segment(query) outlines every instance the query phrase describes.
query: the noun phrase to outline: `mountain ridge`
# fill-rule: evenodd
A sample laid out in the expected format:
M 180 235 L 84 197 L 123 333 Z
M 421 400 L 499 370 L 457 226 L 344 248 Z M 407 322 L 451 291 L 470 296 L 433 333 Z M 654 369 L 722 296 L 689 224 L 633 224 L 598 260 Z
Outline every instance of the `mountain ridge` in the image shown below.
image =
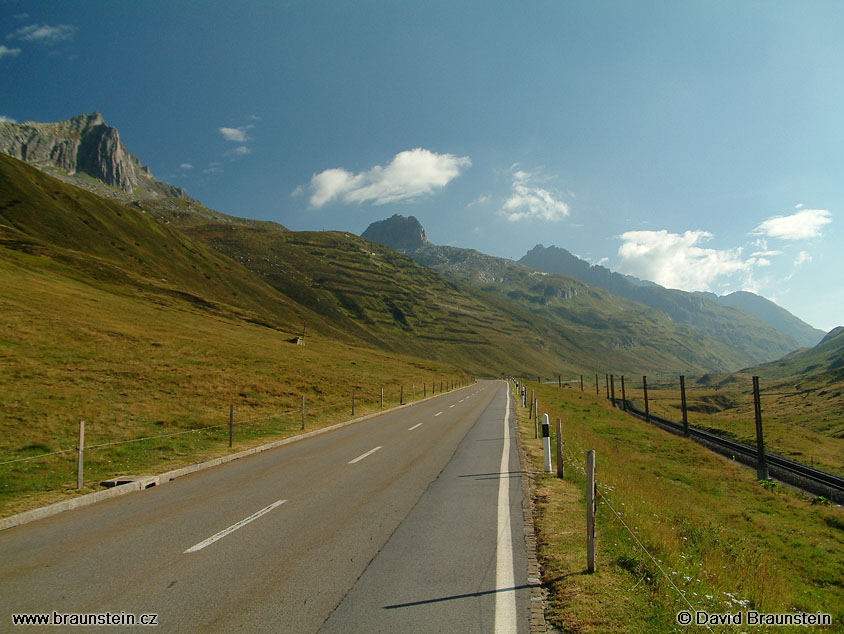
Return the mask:
M 97 110 L 90 114 L 82 114 L 63 121 L 48 123 L 29 121 L 21 123 L 5 121 L 0 123 L 0 152 L 49 172 L 54 176 L 85 188 L 86 180 L 82 175 L 88 176 L 117 191 L 135 198 L 158 198 L 165 197 L 191 200 L 184 190 L 155 179 L 148 166 L 142 165 L 137 156 L 130 154 L 121 141 L 118 130 L 108 125 Z
M 568 275 L 611 291 L 622 296 L 663 310 L 674 319 L 689 324 L 688 305 L 692 301 L 714 314 L 722 312 L 708 303 L 714 302 L 724 307 L 737 308 L 785 334 L 792 340 L 791 347 L 784 354 L 800 347 L 811 347 L 819 342 L 824 333 L 812 327 L 773 302 L 753 293 L 740 291 L 723 296 L 705 292 L 689 292 L 665 288 L 657 284 L 617 273 L 598 265 L 590 265 L 563 248 L 554 246 L 546 247 L 539 243 L 518 261 L 538 270 Z
M 561 249 L 569 268 L 573 265 L 582 275 L 561 272 L 559 267 L 546 266 L 529 256 L 544 253 L 544 247 L 536 247 L 518 262 L 484 254 L 471 249 L 427 244 L 407 250 L 390 235 L 382 235 L 381 240 L 411 258 L 444 274 L 521 302 L 536 312 L 548 312 L 562 320 L 591 320 L 628 333 L 618 342 L 623 346 L 640 340 L 651 325 L 659 323 L 662 314 L 679 325 L 691 327 L 691 334 L 696 332 L 729 348 L 729 353 L 720 348 L 718 354 L 733 369 L 774 360 L 800 347 L 794 339 L 776 328 L 737 308 L 721 305 L 702 294 L 666 289 L 654 284 L 616 274 L 602 267 L 594 267 Z M 564 287 L 573 289 L 572 280 L 578 280 L 590 290 L 577 290 L 575 302 L 561 302 L 565 295 Z M 531 271 L 553 276 L 542 283 L 537 280 L 531 281 Z M 635 323 L 638 330 L 631 330 L 630 324 L 622 324 L 617 317 L 609 317 L 614 314 L 624 314 L 631 324 Z M 583 271 L 590 268 L 599 279 L 583 279 Z M 603 297 L 595 289 L 607 290 L 613 296 Z M 671 336 L 675 340 L 688 340 L 688 334 L 681 337 Z M 393 219 L 392 225 L 401 230 L 402 225 Z M 663 323 L 660 329 L 663 333 L 671 328 Z M 599 309 L 595 301 L 604 304 Z M 617 307 L 607 310 L 614 303 Z

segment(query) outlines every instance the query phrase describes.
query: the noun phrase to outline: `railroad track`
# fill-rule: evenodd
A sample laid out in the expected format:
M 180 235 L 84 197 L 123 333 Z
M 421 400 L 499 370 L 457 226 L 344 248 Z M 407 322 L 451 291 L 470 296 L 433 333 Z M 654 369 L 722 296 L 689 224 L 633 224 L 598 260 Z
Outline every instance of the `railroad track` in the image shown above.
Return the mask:
M 766 451 L 765 462 L 777 478 L 787 482 L 844 504 L 844 477 L 814 468 Z M 758 452 L 756 447 L 737 442 L 691 426 L 687 427 L 691 438 L 706 445 L 722 454 L 753 466 L 758 463 Z M 635 417 L 651 422 L 681 436 L 685 433 L 683 424 L 652 414 L 648 415 L 628 401 L 623 404 L 621 399 L 610 399 L 616 407 L 621 407 Z

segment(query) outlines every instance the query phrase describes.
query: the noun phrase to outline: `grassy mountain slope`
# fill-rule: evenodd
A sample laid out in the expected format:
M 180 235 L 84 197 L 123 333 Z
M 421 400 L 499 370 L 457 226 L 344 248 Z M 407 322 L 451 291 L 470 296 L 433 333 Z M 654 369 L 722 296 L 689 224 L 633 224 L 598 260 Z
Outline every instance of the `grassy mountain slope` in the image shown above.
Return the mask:
M 689 326 L 704 335 L 720 341 L 743 354 L 746 365 L 774 360 L 798 348 L 801 344 L 789 334 L 780 330 L 776 326 L 730 304 L 735 302 L 721 302 L 711 293 L 691 293 L 641 282 L 599 266 L 592 266 L 576 257 L 564 249 L 538 245 L 518 261 L 532 268 L 550 273 L 569 275 L 605 289 L 628 299 L 642 303 L 664 312 L 675 322 Z
M 792 337 L 799 345 L 807 347 L 814 346 L 824 337 L 824 332 L 810 326 L 786 310 L 774 303 L 756 294 L 743 291 L 739 291 L 715 298 L 720 303 L 738 308 L 773 326 Z
M 0 399 L 4 404 L 0 465 L 0 516 L 73 495 L 73 451 L 27 462 L 20 459 L 74 448 L 79 420 L 86 420 L 86 446 L 105 445 L 86 451 L 85 492 L 98 489 L 98 480 L 125 473 L 153 473 L 228 452 L 227 424 L 230 404 L 235 411 L 235 449 L 296 433 L 301 424 L 301 397 L 306 397 L 308 430 L 348 417 L 351 391 L 356 389 L 358 414 L 376 409 L 382 386 L 388 403 L 397 403 L 402 384 L 406 400 L 422 393 L 421 386 L 466 377 L 455 366 L 354 344 L 352 337 L 304 306 L 289 299 L 241 265 L 134 208 L 116 204 L 56 180 L 16 160 L 0 155 L 0 350 Z M 307 346 L 295 346 L 287 340 L 308 320 Z M 139 438 L 150 440 L 124 445 L 109 444 Z
M 473 250 L 446 246 L 426 245 L 408 253 L 409 257 L 441 273 L 478 287 L 487 292 L 506 297 L 563 329 L 571 330 L 581 336 L 582 352 L 591 358 L 592 367 L 609 368 L 622 372 L 656 371 L 693 372 L 741 367 L 750 359 L 740 351 L 671 320 L 663 312 L 613 294 L 570 277 L 539 272 L 515 261 L 490 256 Z
M 435 246 L 423 252 L 443 261 L 429 261 L 412 252 L 425 267 L 392 250 L 349 234 L 330 232 L 290 232 L 208 218 L 205 224 L 189 214 L 161 212 L 162 218 L 259 274 L 265 281 L 365 342 L 430 358 L 447 358 L 465 368 L 498 367 L 505 371 L 530 374 L 602 371 L 609 366 L 638 371 L 709 371 L 741 366 L 745 359 L 720 342 L 712 342 L 674 324 L 662 314 L 571 279 L 540 274 L 514 262 L 462 249 Z
M 96 283 L 114 292 L 142 294 L 151 297 L 177 297 L 191 302 L 213 313 L 233 315 L 279 328 L 288 328 L 309 318 L 317 329 L 339 336 L 343 334 L 326 322 L 280 294 L 241 266 L 202 244 L 155 220 L 141 210 L 112 202 L 56 180 L 21 162 L 0 154 L 0 239 L 5 248 L 47 256 L 51 266 L 63 268 L 61 274 Z

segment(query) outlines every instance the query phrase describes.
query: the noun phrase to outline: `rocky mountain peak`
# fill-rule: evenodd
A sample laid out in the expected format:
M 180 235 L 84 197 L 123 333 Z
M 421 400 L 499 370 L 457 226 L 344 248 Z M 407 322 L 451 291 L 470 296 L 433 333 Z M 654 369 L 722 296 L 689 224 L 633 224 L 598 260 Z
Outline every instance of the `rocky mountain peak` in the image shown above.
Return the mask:
M 41 168 L 64 173 L 72 183 L 85 186 L 84 180 L 78 182 L 74 177 L 78 174 L 84 174 L 124 193 L 139 198 L 175 197 L 187 198 L 184 191 L 154 179 L 148 167 L 142 165 L 137 157 L 129 153 L 121 141 L 118 130 L 108 125 L 99 111 L 88 114 L 82 114 L 63 121 L 47 123 L 29 121 L 21 123 L 0 122 L 0 152 Z
M 387 219 L 371 223 L 361 235 L 364 239 L 393 248 L 398 251 L 412 251 L 429 244 L 425 230 L 417 218 L 413 216 L 407 217 L 396 214 Z

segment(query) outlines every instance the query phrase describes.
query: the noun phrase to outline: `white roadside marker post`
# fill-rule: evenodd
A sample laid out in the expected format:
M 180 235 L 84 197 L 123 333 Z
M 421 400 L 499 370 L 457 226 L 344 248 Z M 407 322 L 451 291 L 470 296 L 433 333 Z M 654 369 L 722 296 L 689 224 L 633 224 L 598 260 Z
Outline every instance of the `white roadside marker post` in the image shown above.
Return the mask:
M 550 420 L 548 414 L 546 413 L 542 415 L 542 433 L 543 443 L 544 465 L 544 471 L 548 473 L 552 472 L 551 459 L 550 428 Z

